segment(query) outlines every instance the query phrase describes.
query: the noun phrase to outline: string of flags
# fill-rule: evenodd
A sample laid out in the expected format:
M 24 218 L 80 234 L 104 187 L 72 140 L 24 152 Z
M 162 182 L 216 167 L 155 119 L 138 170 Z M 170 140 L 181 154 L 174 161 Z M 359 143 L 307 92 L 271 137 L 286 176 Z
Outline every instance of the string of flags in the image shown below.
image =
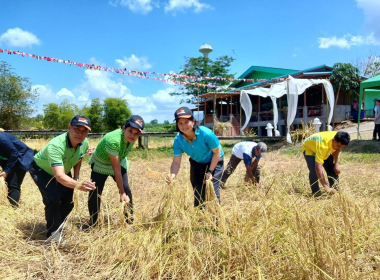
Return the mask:
M 44 60 L 50 62 L 57 62 L 86 68 L 87 69 L 103 71 L 115 73 L 125 75 L 132 76 L 144 79 L 153 79 L 153 80 L 184 85 L 190 85 L 200 87 L 205 87 L 226 90 L 233 90 L 237 88 L 225 86 L 218 86 L 211 83 L 204 84 L 195 82 L 189 82 L 176 80 L 171 78 L 191 79 L 199 82 L 208 80 L 227 81 L 233 82 L 236 81 L 250 82 L 261 81 L 270 81 L 266 79 L 239 79 L 218 77 L 196 76 L 192 76 L 173 73 L 167 74 L 155 72 L 139 71 L 131 70 L 124 68 L 115 68 L 98 65 L 84 63 L 80 63 L 69 60 L 65 60 L 56 58 L 52 58 L 47 56 L 42 56 L 31 54 L 24 52 L 15 51 L 7 49 L 0 49 L 0 53 L 12 55 L 18 55 L 24 57 L 36 58 L 38 60 Z M 165 78 L 152 77 L 147 75 L 154 75 L 165 76 Z M 269 80 L 272 81 L 283 81 L 283 78 Z

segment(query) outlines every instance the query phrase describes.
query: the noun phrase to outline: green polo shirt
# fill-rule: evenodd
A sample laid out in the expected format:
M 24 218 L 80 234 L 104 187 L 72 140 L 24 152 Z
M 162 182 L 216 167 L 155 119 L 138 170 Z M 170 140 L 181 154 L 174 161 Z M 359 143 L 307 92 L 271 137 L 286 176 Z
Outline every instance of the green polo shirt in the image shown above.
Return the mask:
M 126 142 L 122 129 L 117 129 L 108 133 L 104 136 L 97 146 L 90 159 L 89 164 L 92 165 L 93 163 L 93 171 L 101 174 L 114 176 L 114 172 L 109 155 L 118 156 L 120 161 L 120 166 L 128 170 L 129 164 L 127 157 L 133 146 L 134 142 L 130 143 Z
M 34 160 L 38 166 L 51 175 L 54 175 L 51 167 L 60 166 L 64 166 L 65 174 L 68 174 L 71 170 L 87 152 L 89 146 L 89 142 L 87 138 L 74 149 L 69 139 L 68 133 L 67 132 L 50 140 L 48 144 L 39 152 L 34 156 Z

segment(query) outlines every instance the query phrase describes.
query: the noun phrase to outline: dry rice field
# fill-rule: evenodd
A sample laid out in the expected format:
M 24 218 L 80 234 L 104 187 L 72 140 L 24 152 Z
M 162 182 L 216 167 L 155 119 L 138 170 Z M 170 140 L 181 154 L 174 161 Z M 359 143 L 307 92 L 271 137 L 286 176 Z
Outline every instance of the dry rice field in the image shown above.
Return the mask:
M 44 209 L 39 191 L 28 174 L 23 182 L 20 207 L 16 210 L 10 206 L 6 197 L 6 187 L 2 178 L 0 184 L 0 279 L 359 279 L 380 279 L 380 241 L 379 158 L 380 144 L 369 140 L 353 141 L 341 155 L 340 162 L 342 168 L 340 192 L 333 196 L 323 195 L 317 199 L 309 197 L 308 175 L 305 162 L 300 152 L 300 145 L 269 144 L 270 149 L 265 159 L 261 161 L 262 171 L 262 189 L 256 189 L 244 183 L 244 167 L 242 163 L 228 181 L 229 188 L 221 190 L 221 206 L 213 211 L 210 204 L 204 212 L 192 207 L 193 196 L 189 178 L 189 165 L 187 157 L 183 155 L 182 166 L 178 178 L 171 187 L 163 179 L 171 166 L 170 139 L 150 144 L 154 149 L 148 151 L 136 149 L 130 154 L 130 185 L 134 196 L 135 222 L 133 226 L 125 224 L 116 186 L 111 177 L 107 180 L 102 202 L 102 225 L 88 232 L 81 231 L 79 227 L 89 219 L 86 193 L 76 191 L 74 197 L 75 208 L 69 217 L 64 235 L 66 246 L 45 245 L 45 228 Z M 84 161 L 81 172 L 81 179 L 90 178 L 90 168 Z M 38 150 L 46 144 L 45 140 L 24 142 Z M 225 167 L 230 156 L 232 142 L 225 143 Z M 217 215 L 218 227 L 214 226 Z M 368 132 L 363 138 L 370 138 Z

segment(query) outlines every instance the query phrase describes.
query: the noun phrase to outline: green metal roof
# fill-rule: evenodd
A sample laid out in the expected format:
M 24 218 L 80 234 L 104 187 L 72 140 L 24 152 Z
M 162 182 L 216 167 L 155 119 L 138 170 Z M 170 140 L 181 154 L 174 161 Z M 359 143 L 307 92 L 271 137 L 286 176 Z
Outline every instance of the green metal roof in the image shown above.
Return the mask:
M 252 66 L 247 70 L 243 73 L 243 74 L 239 76 L 239 79 L 254 79 L 252 78 L 261 79 L 271 79 L 275 77 L 280 76 L 286 75 L 297 72 L 298 70 L 287 69 L 270 67 L 256 66 Z M 247 85 L 255 83 L 256 82 L 251 82 L 237 81 L 230 85 L 230 87 L 236 87 L 247 86 Z
M 294 77 L 296 77 L 303 74 L 307 74 L 309 72 L 314 71 L 322 73 L 326 73 L 331 71 L 332 67 L 325 65 L 320 65 L 318 66 L 299 71 L 297 70 L 283 69 L 281 70 L 293 71 L 293 72 L 285 74 L 278 76 L 279 75 L 270 74 L 268 75 L 273 75 L 273 77 L 268 77 L 267 80 L 269 81 L 249 82 L 251 83 L 246 82 L 245 84 L 238 86 L 236 86 L 243 82 L 234 82 L 236 83 L 230 85 L 230 87 L 235 87 L 239 90 L 246 89 L 244 88 L 249 88 L 261 86 L 268 84 L 268 82 L 273 82 L 280 81 L 280 79 L 284 78 L 288 75 L 290 75 Z M 261 68 L 280 69 L 282 68 L 261 67 Z M 237 89 L 233 90 L 227 91 L 230 92 L 236 91 L 236 90 Z M 252 66 L 251 68 L 256 66 Z
M 252 66 L 242 74 L 239 78 L 240 79 L 248 78 L 249 75 L 253 73 L 252 72 L 256 71 L 259 72 L 263 72 L 284 75 L 296 72 L 299 70 L 290 69 L 276 68 L 272 67 L 256 66 Z

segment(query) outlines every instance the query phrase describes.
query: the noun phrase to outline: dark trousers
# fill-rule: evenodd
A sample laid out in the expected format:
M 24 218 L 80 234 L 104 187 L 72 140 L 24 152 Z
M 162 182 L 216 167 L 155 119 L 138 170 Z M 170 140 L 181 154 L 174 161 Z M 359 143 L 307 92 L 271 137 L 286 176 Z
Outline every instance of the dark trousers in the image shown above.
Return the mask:
M 231 175 L 232 175 L 236 168 L 238 166 L 242 159 L 238 158 L 234 155 L 232 155 L 223 174 L 221 181 L 222 186 L 223 186 L 229 177 Z M 253 174 L 256 182 L 258 183 L 260 182 L 261 170 L 260 166 L 258 164 L 257 167 L 254 169 L 252 171 Z
M 194 206 L 196 207 L 202 204 L 205 200 L 206 190 L 205 179 L 205 175 L 211 163 L 201 163 L 197 162 L 190 158 L 190 179 L 194 192 Z M 215 193 L 218 199 L 220 204 L 220 198 L 219 183 L 223 172 L 224 166 L 224 160 L 222 155 L 214 171 L 213 180 L 212 180 Z
M 380 140 L 380 124 L 375 124 L 375 127 L 373 133 L 373 139 L 375 139 Z
M 91 176 L 92 181 L 96 183 L 96 190 L 90 191 L 88 199 L 88 205 L 90 216 L 90 225 L 94 225 L 97 222 L 101 204 L 101 196 L 104 188 L 105 182 L 110 175 L 106 175 L 102 174 L 92 171 Z M 129 186 L 127 172 L 125 168 L 121 167 L 121 172 L 123 183 L 124 190 L 127 196 L 129 197 L 130 201 L 127 211 L 125 211 L 125 217 L 127 222 L 129 223 L 133 221 L 132 215 L 133 213 L 133 200 L 131 191 Z M 111 176 L 114 180 L 116 183 L 115 177 Z M 93 168 L 93 165 L 90 167 Z
M 16 165 L 13 170 L 13 171 L 8 174 L 6 179 L 5 180 L 6 184 L 8 188 L 8 195 L 7 197 L 11 205 L 16 206 L 18 206 L 19 198 L 20 200 L 21 185 L 25 176 L 26 172 L 26 171 L 22 170 L 18 165 Z M 2 160 L 0 160 L 0 166 L 5 167 L 7 163 L 6 161 Z
M 49 237 L 51 233 L 57 230 L 61 224 L 71 212 L 74 206 L 73 201 L 73 189 L 66 187 L 58 182 L 55 177 L 49 174 L 42 169 L 33 161 L 29 171 L 32 178 L 38 187 L 41 193 L 45 207 L 45 216 L 47 223 L 47 236 Z M 71 177 L 70 171 L 67 176 Z
M 309 171 L 309 181 L 313 195 L 314 194 L 320 191 L 318 177 L 315 168 L 315 158 L 314 156 L 304 155 Z M 339 176 L 335 174 L 334 168 L 335 164 L 334 164 L 332 155 L 331 155 L 324 161 L 323 165 L 328 177 L 328 181 L 330 185 L 330 187 L 333 187 L 334 183 L 339 180 Z

